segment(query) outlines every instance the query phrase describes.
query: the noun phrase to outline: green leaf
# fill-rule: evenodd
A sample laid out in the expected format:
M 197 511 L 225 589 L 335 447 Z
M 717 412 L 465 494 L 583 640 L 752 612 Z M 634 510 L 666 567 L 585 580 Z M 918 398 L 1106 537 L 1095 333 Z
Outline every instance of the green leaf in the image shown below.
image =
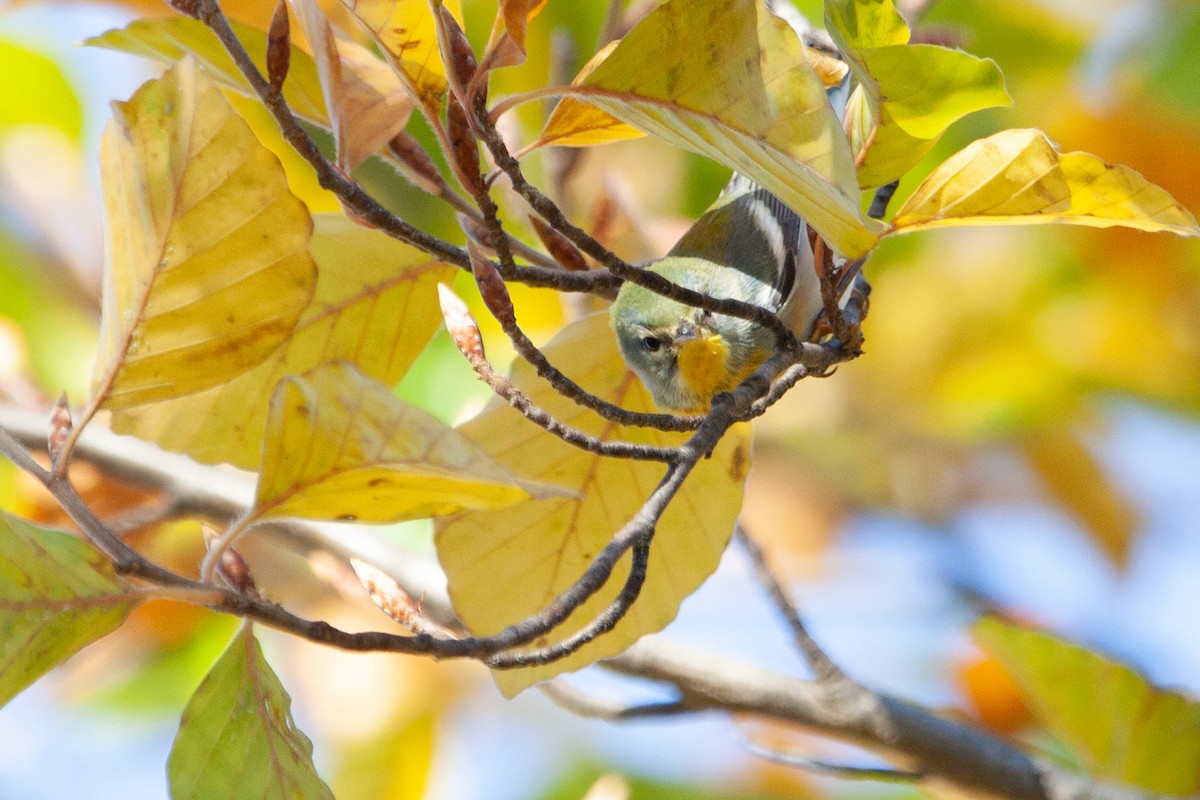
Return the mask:
M 95 640 L 116 629 L 140 601 L 137 593 L 114 575 L 110 564 L 94 547 L 63 532 L 48 530 L 0 512 L 0 704 L 4 704 L 43 674 Z
M 825 0 L 826 26 L 842 51 L 908 44 L 910 37 L 910 30 L 904 19 L 895 8 L 891 0 Z
M 168 761 L 168 776 L 172 800 L 334 800 L 331 792 L 318 775 L 312 761 L 312 743 L 293 723 L 290 711 L 291 699 L 266 661 L 249 626 L 244 627 L 206 677 L 186 706 Z
M 398 381 L 425 347 L 442 320 L 436 296 L 436 284 L 452 279 L 455 269 L 376 230 L 367 229 L 340 215 L 317 215 L 311 249 L 319 270 L 314 296 L 288 340 L 257 367 L 221 386 L 174 400 L 142 406 L 114 414 L 114 430 L 154 441 L 170 450 L 184 452 L 205 463 L 226 461 L 249 470 L 259 467 L 268 403 L 277 384 L 285 375 L 301 373 L 330 361 L 344 360 L 355 364 L 362 372 L 389 385 Z
M 207 76 L 224 86 L 249 97 L 257 96 L 211 30 L 200 21 L 182 17 L 137 20 L 122 29 L 114 29 L 84 40 L 83 44 L 146 57 L 169 65 L 177 63 L 190 54 L 194 56 Z M 330 124 L 315 63 L 311 55 L 293 46 L 287 77 L 282 90 L 289 107 L 300 116 L 328 128 Z M 232 21 L 232 27 L 261 72 L 265 75 L 266 32 Z
M 849 60 L 859 83 L 847 111 L 851 149 L 860 163 L 858 181 L 863 188 L 881 185 L 901 176 L 918 163 L 948 127 L 963 116 L 985 108 L 1012 105 L 995 62 L 942 46 L 924 44 L 908 45 L 908 26 L 888 1 L 865 3 L 848 0 L 831 0 L 826 5 L 826 24 Z
M 976 141 L 941 164 L 921 183 L 892 219 L 893 232 L 900 233 L 929 228 L 968 225 L 1071 224 L 1098 227 L 1123 226 L 1151 232 L 1170 232 L 1187 236 L 1200 235 L 1200 227 L 1190 212 L 1159 187 L 1128 167 L 1108 164 L 1096 156 L 1081 152 L 1059 153 L 1040 130 L 1013 129 Z
M 824 85 L 809 63 L 796 33 L 757 0 L 694 0 L 666 3 L 650 13 L 595 67 L 571 87 L 539 137 L 544 141 L 581 136 L 587 124 L 597 125 L 601 138 L 612 133 L 611 118 L 725 164 L 760 183 L 800 214 L 844 256 L 861 257 L 876 245 L 879 227 L 860 213 L 858 186 L 852 156 L 840 123 L 827 101 Z M 599 115 L 582 103 L 602 110 Z M 615 131 L 627 139 L 625 128 Z
M 280 161 L 264 146 L 190 57 L 157 79 L 145 83 L 127 103 L 114 103 L 114 116 L 101 141 L 101 174 L 106 206 L 107 228 L 100 346 L 93 378 L 93 398 L 109 408 L 123 408 L 196 392 L 225 382 L 259 363 L 290 334 L 313 292 L 316 270 L 307 250 L 313 225 L 305 205 L 290 193 Z
M 256 517 L 298 517 L 333 520 L 352 519 L 368 522 L 392 522 L 457 513 L 466 510 L 489 510 L 529 499 L 529 495 L 517 484 L 512 476 L 462 435 L 425 412 L 402 403 L 387 387 L 343 363 L 334 363 L 282 381 L 274 394 L 268 419 L 255 510 Z
M 1021 687 L 1039 723 L 1064 741 L 1093 777 L 1132 784 L 1154 792 L 1189 794 L 1200 790 L 1200 705 L 1176 693 L 1158 689 L 1131 668 L 1046 634 L 987 618 L 976 624 L 973 631 L 976 642 L 1000 661 Z

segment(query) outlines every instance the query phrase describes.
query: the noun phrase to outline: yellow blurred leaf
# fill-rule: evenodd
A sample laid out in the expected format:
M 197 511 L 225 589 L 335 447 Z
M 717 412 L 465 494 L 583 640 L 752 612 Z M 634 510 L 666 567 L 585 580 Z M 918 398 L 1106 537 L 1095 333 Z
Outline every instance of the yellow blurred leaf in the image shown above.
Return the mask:
M 456 612 L 476 635 L 491 634 L 543 608 L 576 580 L 619 528 L 637 511 L 663 475 L 663 465 L 597 457 L 566 444 L 519 418 L 506 404 L 495 403 L 461 429 L 491 455 L 521 477 L 579 490 L 577 497 L 536 501 L 485 513 L 469 513 L 438 524 L 436 543 Z M 751 455 L 748 428 L 733 428 L 710 457 L 699 462 L 657 526 L 643 590 L 626 617 L 613 629 L 569 657 L 544 666 L 493 672 L 498 687 L 510 696 L 539 681 L 620 652 L 644 634 L 660 630 L 674 618 L 681 602 L 715 570 L 738 514 Z M 567 366 L 573 378 L 599 396 L 633 409 L 653 411 L 653 402 L 621 358 L 604 313 L 571 324 L 545 348 L 550 361 Z M 681 435 L 611 425 L 566 399 L 537 379 L 529 365 L 518 361 L 513 380 L 560 420 L 607 440 L 619 439 L 658 445 L 678 445 Z M 627 576 L 630 560 L 626 554 L 603 589 L 547 638 L 557 642 L 584 625 L 613 599 Z
M 269 398 L 280 379 L 334 360 L 350 361 L 365 373 L 389 385 L 400 379 L 425 346 L 441 322 L 435 286 L 452 278 L 455 269 L 432 259 L 424 253 L 373 230 L 366 229 L 339 215 L 317 215 L 311 253 L 319 266 L 315 295 L 287 342 L 258 367 L 231 382 L 196 395 L 114 414 L 113 429 L 156 442 L 167 449 L 184 452 L 205 463 L 226 461 L 250 470 L 258 466 Z
M 447 87 L 446 73 L 437 42 L 435 17 L 428 0 L 341 0 L 348 10 L 362 23 L 392 60 L 403 79 L 407 81 L 413 96 L 428 107 L 435 109 Z M 437 4 L 447 8 L 457 19 L 461 20 L 460 0 L 444 0 Z
M 115 29 L 84 40 L 84 44 L 138 55 L 167 64 L 173 64 L 192 54 L 206 74 L 223 86 L 250 97 L 257 97 L 214 34 L 201 21 L 180 17 L 136 20 L 122 29 Z M 293 47 L 288 74 L 282 90 L 289 107 L 299 116 L 326 127 L 330 124 L 314 59 L 306 51 Z M 267 39 L 265 31 L 234 22 L 232 27 L 261 72 L 266 73 L 265 58 Z
M 1030 465 L 1054 500 L 1085 527 L 1100 548 L 1117 567 L 1124 567 L 1127 563 L 1132 539 L 1140 523 L 1139 516 L 1129 504 L 1121 488 L 1111 482 L 1092 454 L 1078 437 L 1060 428 L 1054 428 L 1040 433 L 1023 442 L 1022 449 Z
M 752 178 L 797 211 L 844 256 L 862 256 L 876 245 L 880 226 L 860 214 L 858 185 L 852 157 L 842 127 L 827 100 L 823 83 L 810 66 L 799 38 L 786 22 L 770 13 L 760 0 L 698 0 L 663 4 L 644 18 L 583 80 L 573 85 L 550 119 L 539 140 L 560 142 L 564 136 L 579 144 L 588 124 L 608 128 L 608 115 L 673 144 L 703 154 Z M 596 107 L 605 113 L 583 112 L 579 100 Z M 611 130 L 600 136 L 612 140 Z
M 1111 165 L 1092 155 L 1080 152 L 1060 154 L 1041 131 L 1015 128 L 975 142 L 938 166 L 917 188 L 892 219 L 893 232 L 900 233 L 936 227 L 994 224 L 1073 224 L 1097 227 L 1123 226 L 1148 231 L 1166 231 L 1188 236 L 1200 234 L 1195 218 L 1166 192 L 1127 167 Z
M 373 522 L 391 522 L 457 513 L 466 510 L 489 510 L 526 500 L 530 496 L 516 484 L 510 474 L 459 433 L 423 411 L 402 403 L 387 386 L 363 375 L 342 361 L 282 380 L 271 399 L 254 512 L 256 518 L 296 517 Z
M 114 104 L 114 119 L 103 135 L 100 158 L 108 225 L 100 347 L 93 377 L 93 397 L 108 408 L 119 409 L 193 393 L 225 382 L 259 363 L 288 336 L 312 294 L 316 271 L 307 250 L 313 224 L 304 205 L 289 192 L 285 175 L 276 157 L 265 149 L 191 57 L 140 88 L 129 102 Z
M 47 125 L 61 131 L 77 145 L 82 131 L 83 117 L 80 101 L 71 85 L 57 64 L 45 55 L 11 42 L 0 41 L 0 74 L 15 77 L 0 83 L 0 130 L 6 131 L 16 126 L 29 125 Z
M 1039 723 L 1064 741 L 1094 778 L 1123 782 L 1156 792 L 1186 795 L 1200 790 L 1200 705 L 1176 693 L 1158 689 L 1131 668 L 1053 636 L 988 618 L 977 623 L 973 630 L 975 641 L 986 651 L 998 658 L 1022 689 Z
M 337 148 L 337 162 L 344 170 L 351 170 L 377 151 L 406 126 L 413 107 L 412 102 L 405 89 L 389 66 L 366 49 L 351 41 L 335 39 L 332 28 L 316 0 L 294 0 L 293 6 L 307 39 L 312 45 L 324 100 Z
M 480 67 L 486 69 L 519 65 L 525 62 L 526 55 L 525 41 L 527 25 L 544 7 L 546 0 L 499 0 L 499 8 Z

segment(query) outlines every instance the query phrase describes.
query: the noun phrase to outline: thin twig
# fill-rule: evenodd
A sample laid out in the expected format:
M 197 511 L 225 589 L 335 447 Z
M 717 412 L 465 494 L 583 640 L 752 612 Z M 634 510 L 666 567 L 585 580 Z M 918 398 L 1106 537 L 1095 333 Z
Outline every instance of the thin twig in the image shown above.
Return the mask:
M 559 678 L 538 685 L 538 689 L 555 704 L 577 716 L 614 722 L 624 722 L 643 719 L 656 719 L 679 716 L 697 711 L 682 700 L 675 700 L 631 705 L 593 696 L 574 687 Z
M 734 530 L 734 535 L 750 558 L 758 581 L 767 592 L 776 608 L 788 624 L 795 644 L 802 653 L 818 679 L 822 681 L 848 680 L 847 676 L 825 652 L 810 634 L 800 617 L 797 609 L 772 571 L 760 546 L 746 531 L 739 521 Z
M 884 767 L 863 767 L 839 764 L 783 753 L 756 743 L 742 735 L 740 739 L 743 746 L 751 753 L 776 763 L 846 780 L 863 780 L 898 783 L 913 783 L 921 781 L 926 777 L 923 773 Z

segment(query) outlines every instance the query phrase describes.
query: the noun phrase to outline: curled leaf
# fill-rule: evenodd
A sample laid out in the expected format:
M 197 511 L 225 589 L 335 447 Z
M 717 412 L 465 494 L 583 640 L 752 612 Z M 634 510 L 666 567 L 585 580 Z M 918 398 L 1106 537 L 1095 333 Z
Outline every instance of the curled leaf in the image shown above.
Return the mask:
M 1014 128 L 975 142 L 942 163 L 921 183 L 892 219 L 893 232 L 902 233 L 929 228 L 970 225 L 1071 224 L 1098 227 L 1123 226 L 1151 232 L 1164 231 L 1187 236 L 1200 235 L 1200 227 L 1191 213 L 1164 191 L 1130 168 L 1106 163 L 1096 156 L 1080 152 L 1060 153 L 1040 130 Z

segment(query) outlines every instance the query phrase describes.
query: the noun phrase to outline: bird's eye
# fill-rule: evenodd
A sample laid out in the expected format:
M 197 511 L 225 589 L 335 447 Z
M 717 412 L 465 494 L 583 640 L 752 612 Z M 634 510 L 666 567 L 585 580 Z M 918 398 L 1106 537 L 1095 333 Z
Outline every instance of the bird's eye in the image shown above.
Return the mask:
M 657 352 L 663 344 L 659 338 L 652 336 L 646 336 L 641 339 L 641 345 L 646 351 L 652 353 Z

